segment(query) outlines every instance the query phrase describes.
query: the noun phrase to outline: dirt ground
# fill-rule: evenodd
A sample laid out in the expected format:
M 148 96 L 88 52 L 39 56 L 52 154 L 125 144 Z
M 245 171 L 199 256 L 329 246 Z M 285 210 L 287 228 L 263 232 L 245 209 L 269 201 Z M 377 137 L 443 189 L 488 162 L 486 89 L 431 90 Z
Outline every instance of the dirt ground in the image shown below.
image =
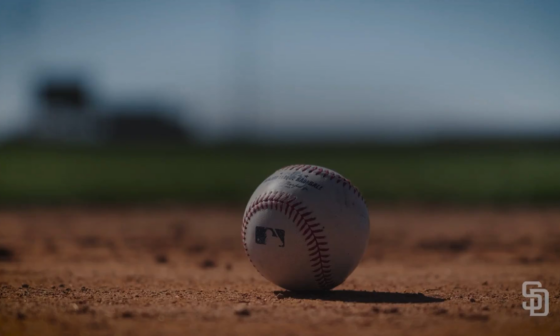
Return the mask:
M 268 282 L 255 271 L 242 250 L 240 235 L 242 208 L 200 208 L 175 206 L 154 208 L 73 208 L 0 210 L 0 335 L 149 335 L 220 334 L 265 335 L 283 334 L 446 335 L 560 335 L 560 209 L 483 209 L 407 207 L 371 207 L 371 235 L 368 250 L 357 270 L 339 288 L 323 294 L 286 292 Z M 540 281 L 550 293 L 550 316 L 532 317 L 522 307 L 521 283 L 528 280 Z

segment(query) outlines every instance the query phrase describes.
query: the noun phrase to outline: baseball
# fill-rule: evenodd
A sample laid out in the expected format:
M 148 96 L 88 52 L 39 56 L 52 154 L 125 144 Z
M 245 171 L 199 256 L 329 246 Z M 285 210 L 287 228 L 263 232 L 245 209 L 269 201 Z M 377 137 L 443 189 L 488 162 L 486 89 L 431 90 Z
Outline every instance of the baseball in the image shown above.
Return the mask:
M 242 229 L 242 239 L 247 255 L 258 272 L 270 281 L 283 288 L 290 290 L 329 290 L 341 284 L 357 266 L 366 248 L 369 236 L 369 218 L 366 205 L 358 189 L 345 178 L 332 170 L 312 165 L 294 165 L 280 169 L 263 181 L 250 198 L 244 213 Z

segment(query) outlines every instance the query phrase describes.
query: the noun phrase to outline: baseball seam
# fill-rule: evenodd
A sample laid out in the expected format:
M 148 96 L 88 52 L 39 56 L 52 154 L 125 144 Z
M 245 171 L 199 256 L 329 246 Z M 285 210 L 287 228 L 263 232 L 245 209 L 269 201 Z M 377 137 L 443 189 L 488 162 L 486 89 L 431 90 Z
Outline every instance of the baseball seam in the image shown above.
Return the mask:
M 251 262 L 253 263 L 246 244 L 246 231 L 251 218 L 258 212 L 266 209 L 279 211 L 284 213 L 296 226 L 304 237 L 308 251 L 312 270 L 315 280 L 321 289 L 328 289 L 334 287 L 331 275 L 330 257 L 329 253 L 328 243 L 325 235 L 319 235 L 323 232 L 323 228 L 318 227 L 322 224 L 318 222 L 317 223 L 312 211 L 307 211 L 307 206 L 303 205 L 301 201 L 297 202 L 297 197 L 283 192 L 271 191 L 260 195 L 248 208 L 243 220 L 242 239 L 245 251 Z
M 347 187 L 360 199 L 365 203 L 365 199 L 357 188 L 347 179 L 339 174 L 324 168 L 320 168 L 316 166 L 310 165 L 298 164 L 285 167 L 279 170 L 301 171 L 301 172 L 318 175 L 322 176 L 324 178 L 328 178 L 331 180 L 335 180 L 336 183 L 342 183 L 343 188 Z

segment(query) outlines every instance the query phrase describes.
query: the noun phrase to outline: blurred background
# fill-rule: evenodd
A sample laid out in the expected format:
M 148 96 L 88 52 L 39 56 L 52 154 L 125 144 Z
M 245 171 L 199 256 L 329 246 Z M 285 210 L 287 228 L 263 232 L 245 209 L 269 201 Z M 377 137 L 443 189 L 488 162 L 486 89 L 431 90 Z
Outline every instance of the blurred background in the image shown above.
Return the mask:
M 297 163 L 323 165 L 339 172 L 355 182 L 368 200 L 376 203 L 537 204 L 560 201 L 560 25 L 558 1 L 309 1 L 274 0 L 156 1 L 115 1 L 3 0 L 0 4 L 0 203 L 17 204 L 188 202 L 244 204 L 260 181 L 280 167 Z

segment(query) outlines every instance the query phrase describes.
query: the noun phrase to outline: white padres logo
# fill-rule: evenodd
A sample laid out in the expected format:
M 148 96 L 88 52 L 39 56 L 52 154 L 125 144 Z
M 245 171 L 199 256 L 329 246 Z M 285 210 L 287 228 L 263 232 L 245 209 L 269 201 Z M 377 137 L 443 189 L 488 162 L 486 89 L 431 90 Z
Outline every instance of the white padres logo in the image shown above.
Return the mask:
M 527 298 L 530 298 L 529 304 L 524 301 L 522 305 L 523 309 L 530 311 L 530 316 L 548 316 L 549 312 L 549 293 L 547 289 L 541 288 L 542 286 L 541 282 L 537 281 L 525 281 L 522 285 L 522 295 Z M 528 293 L 528 286 L 536 286 L 540 288 L 530 288 Z M 542 309 L 544 311 L 540 313 L 536 312 Z M 536 304 L 534 303 L 536 298 Z

